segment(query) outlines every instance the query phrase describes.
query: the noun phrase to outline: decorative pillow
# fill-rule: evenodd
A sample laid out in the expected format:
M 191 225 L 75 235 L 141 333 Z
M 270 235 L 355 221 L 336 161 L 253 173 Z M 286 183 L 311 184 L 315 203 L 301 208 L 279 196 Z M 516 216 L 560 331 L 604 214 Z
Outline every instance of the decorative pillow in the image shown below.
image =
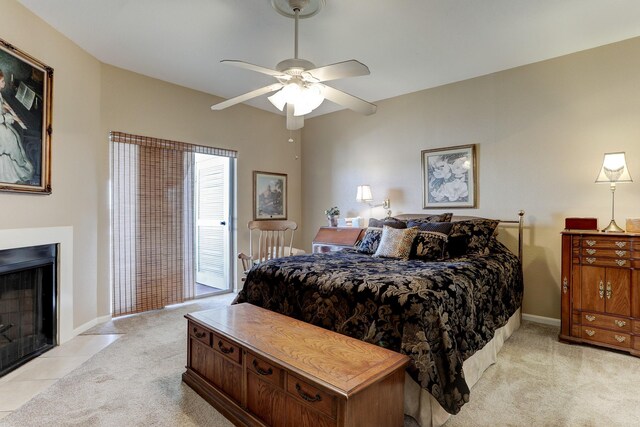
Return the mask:
M 416 222 L 410 219 L 407 223 L 407 228 L 416 227 L 421 231 L 430 231 L 442 233 L 446 235 L 450 233 L 453 223 L 449 222 L 428 222 L 424 223 L 420 222 Z
M 489 242 L 499 221 L 498 220 L 484 219 L 473 219 L 454 222 L 450 233 L 450 237 L 456 237 L 462 235 L 466 235 L 468 239 L 466 253 L 469 254 L 487 254 Z
M 451 213 L 444 213 L 440 214 L 436 214 L 409 220 L 410 221 L 418 223 L 441 222 L 450 222 L 452 218 L 453 214 Z
M 380 242 L 376 251 L 373 257 L 381 257 L 403 259 L 408 259 L 410 254 L 413 242 L 418 232 L 416 228 L 398 229 L 387 226 L 384 226 Z
M 445 258 L 455 258 L 463 256 L 467 253 L 467 245 L 469 239 L 467 235 L 461 235 L 453 236 L 449 235 L 447 240 L 445 248 Z
M 399 220 L 395 218 L 387 218 L 379 220 L 372 217 L 369 221 L 368 226 L 371 227 L 381 228 L 386 225 L 393 228 L 402 229 L 407 228 L 407 224 L 405 221 Z
M 444 257 L 444 251 L 448 238 L 447 234 L 429 231 L 419 231 L 414 240 L 413 243 L 410 255 L 410 259 L 417 259 L 425 261 L 431 261 L 442 260 Z
M 356 248 L 358 252 L 368 254 L 374 254 L 376 251 L 380 242 L 381 237 L 383 229 L 381 228 L 368 227 L 366 231 L 364 236 Z

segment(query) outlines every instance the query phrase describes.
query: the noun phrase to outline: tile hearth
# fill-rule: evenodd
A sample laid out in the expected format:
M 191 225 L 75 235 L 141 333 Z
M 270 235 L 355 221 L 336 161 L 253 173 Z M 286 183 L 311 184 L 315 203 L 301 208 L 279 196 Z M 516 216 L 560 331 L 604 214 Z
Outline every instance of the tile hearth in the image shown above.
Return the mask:
M 114 334 L 108 335 L 79 335 L 60 346 L 56 347 L 6 375 L 0 379 L 0 419 L 5 417 L 52 384 L 81 365 L 97 353 L 118 339 L 122 335 Z

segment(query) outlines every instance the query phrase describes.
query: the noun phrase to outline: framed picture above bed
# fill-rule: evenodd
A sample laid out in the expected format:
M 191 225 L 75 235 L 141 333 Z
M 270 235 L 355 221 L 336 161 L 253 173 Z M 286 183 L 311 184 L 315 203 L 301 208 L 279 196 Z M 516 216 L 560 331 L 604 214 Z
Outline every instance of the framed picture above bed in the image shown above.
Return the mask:
M 477 177 L 476 154 L 476 144 L 422 150 L 421 155 L 422 166 L 423 204 L 423 209 L 458 208 L 477 208 Z
M 257 220 L 283 219 L 287 219 L 287 175 L 283 174 L 257 171 L 253 171 L 253 199 L 254 219 Z
M 52 121 L 52 97 L 53 69 L 0 38 L 0 191 L 4 191 L 46 194 L 51 194 L 51 176 L 50 168 Z

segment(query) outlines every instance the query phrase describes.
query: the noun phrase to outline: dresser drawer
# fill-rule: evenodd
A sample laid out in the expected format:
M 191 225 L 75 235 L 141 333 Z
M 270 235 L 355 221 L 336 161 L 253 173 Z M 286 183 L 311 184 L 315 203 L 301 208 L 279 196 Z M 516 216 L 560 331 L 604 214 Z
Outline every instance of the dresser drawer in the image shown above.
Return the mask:
M 615 332 L 587 326 L 582 326 L 581 330 L 582 334 L 582 339 L 603 343 L 626 348 L 631 348 L 631 337 L 629 334 L 620 332 Z
M 247 353 L 246 363 L 249 371 L 253 372 L 263 380 L 273 384 L 282 389 L 284 384 L 283 385 L 284 374 L 283 370 L 262 358 L 251 353 Z
M 595 313 L 582 313 L 580 320 L 580 322 L 583 326 L 588 327 L 604 328 L 614 330 L 614 331 L 631 332 L 631 323 L 629 320 L 613 316 L 609 316 Z
M 587 236 L 580 239 L 580 243 L 582 248 L 606 249 L 612 249 L 627 250 L 627 251 L 631 249 L 631 241 L 625 237 L 621 238 L 614 237 L 594 236 Z
M 629 259 L 631 255 L 631 251 L 624 249 L 609 249 L 587 248 L 582 248 L 581 251 L 583 257 L 601 257 L 621 259 Z
M 241 351 L 240 347 L 217 335 L 213 333 L 213 345 L 212 345 L 215 350 L 234 362 L 236 363 L 240 363 L 241 357 Z
M 623 267 L 627 268 L 631 267 L 631 262 L 629 259 L 619 258 L 611 258 L 591 256 L 581 256 L 581 265 L 590 265 L 608 267 Z
M 316 387 L 292 374 L 287 375 L 287 392 L 296 399 L 307 403 L 317 410 L 332 417 L 335 417 L 336 411 L 336 397 L 328 393 L 321 390 Z
M 203 328 L 192 322 L 189 322 L 188 327 L 190 336 L 202 342 L 208 346 L 212 345 L 211 344 L 211 332 Z

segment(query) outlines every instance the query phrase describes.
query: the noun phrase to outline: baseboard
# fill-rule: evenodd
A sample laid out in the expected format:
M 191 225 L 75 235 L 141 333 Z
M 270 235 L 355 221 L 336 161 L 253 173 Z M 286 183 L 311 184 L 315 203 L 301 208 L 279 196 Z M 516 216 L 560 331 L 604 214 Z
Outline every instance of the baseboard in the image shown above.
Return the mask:
M 105 315 L 92 320 L 74 329 L 73 334 L 74 337 L 83 333 L 98 324 L 106 322 L 111 320 L 113 316 L 109 315 Z
M 540 316 L 528 314 L 523 314 L 521 319 L 537 323 L 543 324 L 560 327 L 561 323 L 560 319 L 551 318 L 547 317 Z

